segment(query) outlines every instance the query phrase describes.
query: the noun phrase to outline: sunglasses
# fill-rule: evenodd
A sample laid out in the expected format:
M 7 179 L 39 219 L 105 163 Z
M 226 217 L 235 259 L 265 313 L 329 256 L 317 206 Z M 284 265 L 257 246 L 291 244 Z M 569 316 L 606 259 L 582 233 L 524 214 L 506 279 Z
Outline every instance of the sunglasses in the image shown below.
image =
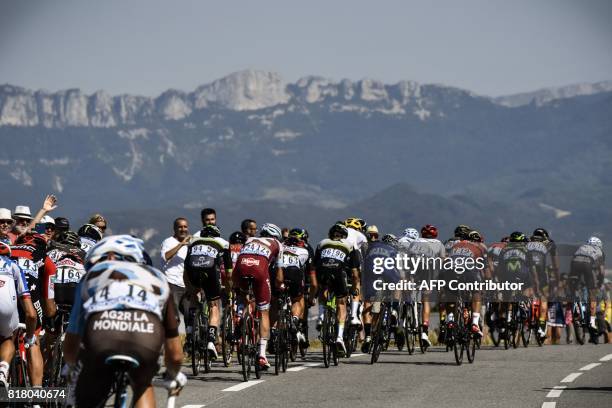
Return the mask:
M 13 221 L 14 220 L 3 219 L 1 221 L 0 219 L 0 224 L 12 225 Z
M 48 224 L 45 226 L 45 230 L 55 230 L 56 228 L 54 224 Z

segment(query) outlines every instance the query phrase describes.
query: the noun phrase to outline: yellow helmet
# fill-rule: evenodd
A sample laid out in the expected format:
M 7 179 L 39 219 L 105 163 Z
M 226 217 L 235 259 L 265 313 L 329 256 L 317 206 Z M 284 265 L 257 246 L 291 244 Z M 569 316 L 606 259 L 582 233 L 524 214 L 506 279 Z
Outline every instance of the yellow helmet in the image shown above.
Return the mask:
M 352 218 L 347 218 L 344 222 L 345 226 L 360 231 L 364 231 L 367 225 L 365 221 L 364 220 L 359 218 L 351 217 Z

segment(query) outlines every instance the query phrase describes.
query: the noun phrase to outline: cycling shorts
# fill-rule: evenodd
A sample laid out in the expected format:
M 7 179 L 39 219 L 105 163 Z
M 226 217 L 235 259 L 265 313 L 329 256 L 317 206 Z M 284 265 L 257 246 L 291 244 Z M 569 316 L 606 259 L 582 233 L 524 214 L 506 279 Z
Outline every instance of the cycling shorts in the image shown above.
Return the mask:
M 0 278 L 0 341 L 7 338 L 11 337 L 18 326 L 19 322 L 19 317 L 17 303 L 18 302 L 15 287 L 15 281 L 11 276 L 3 275 Z
M 202 269 L 190 268 L 186 269 L 189 280 L 193 286 L 204 291 L 207 301 L 213 301 L 219 299 L 221 295 L 221 274 L 219 268 L 213 268 Z
M 158 362 L 164 339 L 164 328 L 161 321 L 155 314 L 138 310 L 113 310 L 93 314 L 89 317 L 83 341 L 84 347 L 80 356 L 83 366 L 78 378 L 76 390 L 76 396 L 77 406 L 90 407 L 97 406 L 107 399 L 114 381 L 114 376 L 111 367 L 105 363 L 107 357 L 117 354 L 130 356 L 139 362 L 139 366 L 128 371 L 131 386 L 134 393 L 134 400 L 138 399 L 146 390 L 159 369 Z
M 582 281 L 586 287 L 590 290 L 598 288 L 598 284 L 597 273 L 593 266 L 593 262 L 585 262 L 577 260 L 572 260 L 571 265 L 570 272 L 570 276 Z
M 287 288 L 290 298 L 294 301 L 298 299 L 303 296 L 304 292 L 305 285 L 304 276 L 304 272 L 300 268 L 292 267 L 287 268 L 283 268 L 283 272 L 284 280 L 288 283 Z M 272 297 L 278 297 L 278 290 L 274 287 L 272 287 Z M 271 280 L 274 281 L 275 279 L 275 269 L 271 274 Z
M 333 292 L 337 298 L 342 298 L 348 296 L 348 281 L 346 271 L 341 269 L 328 269 L 322 268 L 317 271 L 317 279 L 319 283 L 321 288 L 327 288 Z
M 246 294 L 248 290 L 248 282 L 241 278 L 249 276 L 254 277 L 253 285 L 253 289 L 257 306 L 260 311 L 268 310 L 270 306 L 271 294 L 270 278 L 267 266 L 267 262 L 260 261 L 259 259 L 252 260 L 253 265 L 248 265 L 246 261 L 243 263 L 237 262 L 236 269 L 234 273 L 237 276 L 236 281 L 242 293 Z M 258 263 L 266 264 L 265 269 Z M 242 260 L 251 260 L 251 258 L 241 258 Z

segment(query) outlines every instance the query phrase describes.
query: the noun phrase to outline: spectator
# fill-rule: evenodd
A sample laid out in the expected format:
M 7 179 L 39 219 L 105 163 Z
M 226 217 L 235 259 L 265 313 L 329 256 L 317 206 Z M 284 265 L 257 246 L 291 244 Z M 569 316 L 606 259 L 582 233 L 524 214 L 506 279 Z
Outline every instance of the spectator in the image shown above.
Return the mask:
M 15 221 L 12 232 L 8 234 L 14 244 L 18 236 L 23 234 L 28 231 L 28 227 L 33 219 L 29 206 L 17 205 L 13 214 L 13 218 Z
M 201 217 L 202 227 L 204 227 L 208 225 L 215 225 L 216 227 L 216 213 L 215 209 L 211 208 L 204 208 L 201 212 Z M 192 236 L 196 237 L 200 237 L 202 232 L 198 231 Z
M 15 222 L 13 218 L 10 210 L 6 208 L 0 208 L 0 241 L 8 244 L 12 244 L 12 240 L 9 234 L 10 234 L 14 223 Z
M 283 227 L 281 231 L 283 239 L 283 241 L 287 239 L 289 235 L 289 228 L 285 227 Z
M 92 215 L 89 220 L 88 223 L 94 225 L 99 228 L 102 233 L 103 234 L 104 234 L 107 228 L 107 222 L 105 218 L 100 214 L 95 213 L 97 214 Z
M 68 219 L 63 217 L 56 217 L 54 221 L 55 221 L 56 232 L 54 238 L 57 241 L 60 235 L 70 230 L 70 224 Z
M 47 215 L 46 215 L 40 220 L 41 224 L 44 224 L 44 234 L 47 239 L 47 241 L 51 241 L 55 236 L 56 231 L 55 220 L 51 217 Z
M 185 285 L 183 280 L 184 266 L 184 262 L 187 254 L 187 250 L 191 237 L 189 233 L 188 219 L 181 217 L 174 220 L 173 228 L 174 234 L 163 241 L 161 246 L 162 270 L 166 276 L 175 302 L 180 307 L 182 298 L 185 293 Z M 182 308 L 184 312 L 187 309 Z
M 257 225 L 255 220 L 251 219 L 246 219 L 242 221 L 241 226 L 241 231 L 248 237 L 255 237 L 257 232 Z

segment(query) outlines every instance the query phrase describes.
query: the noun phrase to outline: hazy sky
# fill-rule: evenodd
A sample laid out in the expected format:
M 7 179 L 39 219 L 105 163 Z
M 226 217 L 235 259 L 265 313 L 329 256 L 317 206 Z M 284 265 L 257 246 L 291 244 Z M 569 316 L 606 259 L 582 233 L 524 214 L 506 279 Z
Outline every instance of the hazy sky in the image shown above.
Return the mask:
M 306 1 L 203 1 L 122 0 L 114 1 L 42 1 L 0 0 L 0 83 L 52 90 L 79 87 L 88 92 L 103 88 L 111 93 L 133 93 L 155 96 L 168 88 L 189 90 L 235 71 L 252 68 L 278 72 L 289 82 L 307 75 L 321 75 L 335 80 L 373 78 L 392 83 L 402 79 L 441 83 L 462 87 L 482 94 L 497 95 L 533 90 L 542 87 L 612 79 L 612 1 L 516 0 L 387 1 L 383 0 L 357 1 L 310 0 Z

